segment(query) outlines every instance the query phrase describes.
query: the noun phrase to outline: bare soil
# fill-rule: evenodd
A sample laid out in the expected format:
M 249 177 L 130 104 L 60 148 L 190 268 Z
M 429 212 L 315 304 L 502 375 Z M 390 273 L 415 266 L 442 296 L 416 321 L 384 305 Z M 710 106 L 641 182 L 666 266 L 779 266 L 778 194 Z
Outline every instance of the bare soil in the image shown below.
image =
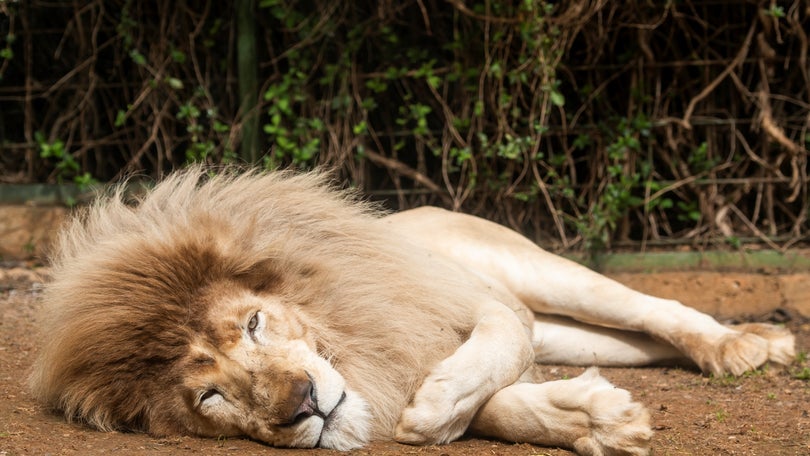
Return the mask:
M 615 384 L 628 390 L 651 411 L 654 430 L 653 455 L 809 455 L 810 451 L 810 366 L 806 356 L 810 343 L 810 321 L 795 309 L 806 309 L 808 303 L 790 291 L 810 284 L 810 275 L 793 274 L 786 285 L 781 275 L 684 272 L 617 276 L 619 280 L 645 291 L 681 300 L 726 319 L 744 316 L 750 319 L 783 321 L 797 336 L 797 346 L 802 354 L 794 365 L 787 368 L 769 366 L 739 378 L 711 378 L 689 369 L 670 367 L 628 368 L 602 368 L 602 373 Z M 39 294 L 47 275 L 47 270 L 19 264 L 0 266 L 0 456 L 28 454 L 45 455 L 67 455 L 113 453 L 124 455 L 167 454 L 257 455 L 262 454 L 316 455 L 344 454 L 325 450 L 281 450 L 243 439 L 155 438 L 140 434 L 104 433 L 67 423 L 33 402 L 25 387 L 25 380 L 36 349 L 32 335 L 36 332 L 40 308 Z M 469 438 L 445 446 L 413 447 L 386 442 L 376 443 L 351 454 L 364 455 L 442 455 L 451 456 L 473 454 L 506 455 L 570 455 L 566 450 Z M 547 379 L 565 378 L 577 375 L 584 369 L 564 366 L 547 366 Z

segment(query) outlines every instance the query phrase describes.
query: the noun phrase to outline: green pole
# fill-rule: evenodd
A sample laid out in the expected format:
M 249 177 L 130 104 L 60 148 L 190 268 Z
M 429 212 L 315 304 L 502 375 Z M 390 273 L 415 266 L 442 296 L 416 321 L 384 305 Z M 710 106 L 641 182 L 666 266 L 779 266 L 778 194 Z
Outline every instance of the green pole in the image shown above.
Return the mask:
M 256 109 L 258 96 L 258 65 L 256 49 L 256 24 L 255 15 L 256 7 L 255 0 L 236 0 L 237 42 L 238 78 L 239 94 L 241 102 L 240 109 L 243 116 L 240 155 L 246 163 L 257 164 L 260 156 L 259 117 Z

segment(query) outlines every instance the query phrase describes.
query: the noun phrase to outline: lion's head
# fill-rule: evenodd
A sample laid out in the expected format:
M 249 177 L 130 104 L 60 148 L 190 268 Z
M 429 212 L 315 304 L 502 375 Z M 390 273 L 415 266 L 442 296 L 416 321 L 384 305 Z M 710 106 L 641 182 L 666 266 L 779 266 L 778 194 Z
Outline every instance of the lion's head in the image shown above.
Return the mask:
M 142 430 L 156 435 L 185 434 L 212 436 L 245 435 L 277 446 L 351 448 L 377 437 L 390 437 L 398 416 L 431 366 L 458 347 L 469 329 L 460 302 L 467 298 L 442 281 L 441 274 L 414 258 L 413 247 L 392 240 L 367 206 L 329 188 L 322 174 L 253 173 L 208 177 L 204 170 L 194 169 L 170 177 L 135 204 L 126 204 L 120 192 L 97 202 L 63 231 L 45 299 L 44 341 L 31 377 L 32 391 L 41 401 L 73 418 L 101 429 Z
M 316 333 L 317 324 L 308 321 L 307 316 L 286 303 L 284 294 L 263 293 L 266 283 L 254 282 L 238 275 L 232 279 L 222 279 L 205 286 L 195 298 L 202 304 L 201 331 L 195 332 L 186 346 L 187 352 L 176 368 L 183 375 L 166 402 L 174 403 L 178 412 L 172 421 L 182 418 L 186 421 L 178 432 L 189 431 L 202 436 L 246 435 L 276 446 L 350 448 L 362 445 L 370 436 L 370 416 L 365 400 L 347 386 L 345 380 L 324 357 L 325 349 Z M 274 287 L 295 286 L 273 283 Z

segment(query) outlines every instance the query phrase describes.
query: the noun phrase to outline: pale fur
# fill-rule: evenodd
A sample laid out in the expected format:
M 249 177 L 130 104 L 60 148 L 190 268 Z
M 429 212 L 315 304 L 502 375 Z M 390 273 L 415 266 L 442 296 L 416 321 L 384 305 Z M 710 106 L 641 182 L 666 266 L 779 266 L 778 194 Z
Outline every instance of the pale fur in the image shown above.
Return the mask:
M 132 296 L 131 288 L 170 283 L 149 270 L 154 253 L 170 255 L 177 244 L 215 249 L 221 276 L 247 271 L 270 260 L 282 271 L 286 265 L 309 265 L 325 272 L 305 290 L 296 290 L 296 299 L 319 301 L 305 310 L 314 327 L 324 354 L 368 403 L 374 418 L 373 437 L 390 438 L 400 413 L 433 365 L 450 354 L 474 327 L 465 303 L 483 298 L 485 292 L 446 272 L 453 267 L 424 260 L 424 252 L 372 221 L 379 215 L 346 193 L 333 191 L 324 174 L 268 173 L 224 174 L 208 177 L 201 168 L 170 176 L 134 205 L 127 205 L 121 189 L 110 198 L 100 200 L 63 230 L 53 264 L 53 279 L 45 296 L 42 348 L 30 380 L 35 397 L 63 412 L 68 419 L 80 419 L 102 430 L 139 428 L 157 434 L 183 431 L 158 427 L 172 421 L 172 412 L 154 409 L 174 402 L 160 403 L 167 385 L 144 385 L 144 391 L 130 390 L 125 396 L 115 393 L 122 385 L 109 385 L 107 376 L 97 370 L 138 345 L 136 340 L 120 340 L 108 328 L 123 324 L 140 324 L 139 296 Z M 111 272 L 121 265 L 142 263 L 149 280 L 129 272 Z M 176 309 L 160 309 L 156 301 L 155 316 L 167 316 Z M 182 284 L 190 294 L 198 284 Z M 341 328 L 363 328 L 345 335 Z M 188 313 L 202 312 L 189 302 Z M 165 287 L 154 294 L 174 292 Z
M 517 379 L 537 379 L 527 370 L 533 360 L 593 364 L 630 365 L 689 359 L 706 372 L 739 374 L 768 361 L 788 363 L 794 354 L 793 336 L 783 329 L 758 324 L 731 328 L 677 302 L 644 295 L 543 250 L 512 231 L 477 218 L 428 207 L 385 216 L 350 192 L 335 190 L 324 173 L 209 172 L 197 166 L 172 175 L 137 200 L 128 203 L 122 188 L 95 203 L 63 230 L 43 308 L 43 343 L 30 380 L 34 396 L 65 415 L 103 430 L 132 429 L 156 434 L 247 435 L 273 445 L 353 448 L 375 438 L 418 444 L 451 442 L 467 431 L 496 438 L 570 447 L 583 454 L 647 454 L 651 435 L 649 417 L 641 404 L 591 371 L 574 381 L 522 384 Z M 320 392 L 325 416 L 289 421 L 308 377 Z M 255 309 L 262 323 L 254 334 L 247 330 L 247 309 Z M 206 388 L 218 382 L 222 390 L 204 402 Z

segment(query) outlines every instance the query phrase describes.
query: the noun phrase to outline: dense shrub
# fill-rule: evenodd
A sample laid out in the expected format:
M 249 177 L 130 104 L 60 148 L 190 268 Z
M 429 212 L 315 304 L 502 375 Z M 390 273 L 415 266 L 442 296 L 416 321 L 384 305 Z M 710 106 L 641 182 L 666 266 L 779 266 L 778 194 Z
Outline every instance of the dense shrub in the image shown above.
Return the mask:
M 430 203 L 479 214 L 518 228 L 553 249 L 584 248 L 593 251 L 625 245 L 684 243 L 694 245 L 760 243 L 779 249 L 794 245 L 807 235 L 807 154 L 810 107 L 806 2 L 639 2 L 575 1 L 554 3 L 532 0 L 334 2 L 329 0 L 236 2 L 142 0 L 73 2 L 0 0 L 0 182 L 88 182 L 113 180 L 134 171 L 156 177 L 189 161 L 224 163 L 256 158 L 262 166 L 333 166 L 343 179 L 398 208 Z M 244 100 L 239 81 L 254 70 L 259 84 Z M 256 39 L 256 54 L 246 53 L 245 40 Z

